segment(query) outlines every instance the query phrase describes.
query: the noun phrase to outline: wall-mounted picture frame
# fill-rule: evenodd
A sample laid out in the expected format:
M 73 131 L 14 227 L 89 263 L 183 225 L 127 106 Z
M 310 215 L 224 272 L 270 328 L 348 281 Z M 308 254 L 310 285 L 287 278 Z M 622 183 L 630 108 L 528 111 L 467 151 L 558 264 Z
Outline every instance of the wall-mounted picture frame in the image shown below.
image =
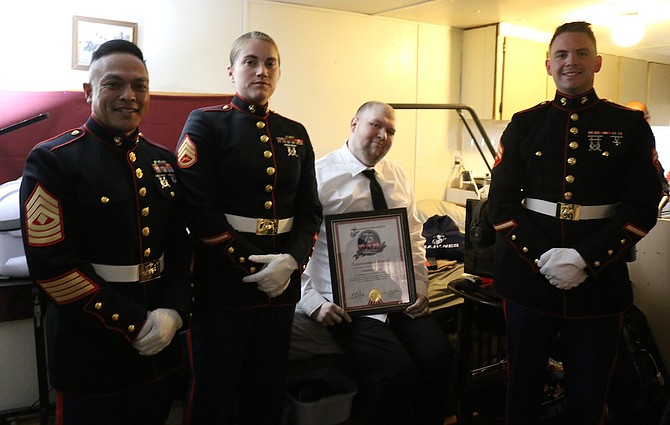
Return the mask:
M 106 41 L 114 39 L 123 39 L 137 44 L 137 23 L 103 19 L 78 16 L 73 16 L 72 55 L 72 69 L 79 70 L 88 70 L 92 54 L 98 47 L 98 46 Z
M 351 315 L 364 315 L 385 313 L 403 310 L 416 301 L 416 292 L 407 213 L 405 207 L 394 209 L 357 212 L 323 216 L 326 226 L 333 295 L 333 301 Z

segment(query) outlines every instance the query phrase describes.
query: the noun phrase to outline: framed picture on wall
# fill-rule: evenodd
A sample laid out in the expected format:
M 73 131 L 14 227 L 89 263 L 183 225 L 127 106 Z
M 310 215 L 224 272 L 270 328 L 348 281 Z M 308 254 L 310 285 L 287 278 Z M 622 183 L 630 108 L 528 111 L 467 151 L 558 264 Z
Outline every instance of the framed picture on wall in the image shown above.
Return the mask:
M 72 57 L 72 68 L 78 70 L 88 70 L 92 54 L 100 45 L 106 41 L 114 39 L 123 39 L 137 44 L 137 23 L 111 20 L 78 16 L 73 16 Z

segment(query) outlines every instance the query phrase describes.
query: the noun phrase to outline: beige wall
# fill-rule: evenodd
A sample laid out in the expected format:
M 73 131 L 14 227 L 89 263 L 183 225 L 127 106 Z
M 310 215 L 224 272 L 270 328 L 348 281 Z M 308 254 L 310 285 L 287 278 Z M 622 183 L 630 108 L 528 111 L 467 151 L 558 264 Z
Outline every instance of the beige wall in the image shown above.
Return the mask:
M 254 29 L 265 31 L 277 40 L 282 58 L 282 75 L 279 86 L 269 105 L 278 112 L 301 122 L 307 127 L 319 157 L 338 147 L 346 140 L 350 118 L 362 102 L 373 99 L 397 103 L 431 102 L 436 103 L 458 103 L 460 82 L 461 30 L 364 15 L 252 0 L 117 0 L 111 8 L 108 2 L 92 2 L 88 0 L 38 0 L 30 2 L 3 2 L 0 6 L 0 37 L 3 41 L 1 49 L 0 90 L 52 91 L 57 90 L 80 90 L 87 72 L 71 70 L 72 16 L 76 15 L 134 22 L 138 22 L 138 43 L 146 55 L 153 92 L 230 93 L 234 90 L 227 77 L 228 54 L 232 41 L 241 33 Z M 396 143 L 389 156 L 403 166 L 408 176 L 414 180 L 418 198 L 442 198 L 450 169 L 441 168 L 454 162 L 444 116 L 430 116 L 404 111 L 398 117 Z

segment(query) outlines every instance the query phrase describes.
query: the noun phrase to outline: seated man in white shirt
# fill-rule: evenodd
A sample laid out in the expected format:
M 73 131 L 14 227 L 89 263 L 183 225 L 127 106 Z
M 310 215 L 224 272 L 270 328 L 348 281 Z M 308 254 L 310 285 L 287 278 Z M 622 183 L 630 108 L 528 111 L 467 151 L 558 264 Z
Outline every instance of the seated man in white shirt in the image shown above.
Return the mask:
M 417 216 L 412 190 L 399 166 L 383 158 L 391 148 L 395 132 L 395 112 L 389 105 L 379 102 L 367 102 L 360 107 L 350 124 L 351 132 L 348 140 L 343 147 L 317 160 L 315 164 L 319 195 L 324 215 L 373 210 L 369 179 L 363 174 L 364 170 L 374 169 L 388 208 L 407 208 L 417 300 L 402 312 L 352 318 L 345 310 L 333 302 L 325 223 L 321 227 L 313 255 L 302 277 L 302 298 L 297 308 L 329 329 L 334 338 L 350 355 L 358 385 L 357 410 L 368 414 L 375 423 L 390 424 L 442 425 L 448 408 L 449 374 L 453 353 L 444 332 L 430 314 L 427 290 L 428 283 L 422 225 Z

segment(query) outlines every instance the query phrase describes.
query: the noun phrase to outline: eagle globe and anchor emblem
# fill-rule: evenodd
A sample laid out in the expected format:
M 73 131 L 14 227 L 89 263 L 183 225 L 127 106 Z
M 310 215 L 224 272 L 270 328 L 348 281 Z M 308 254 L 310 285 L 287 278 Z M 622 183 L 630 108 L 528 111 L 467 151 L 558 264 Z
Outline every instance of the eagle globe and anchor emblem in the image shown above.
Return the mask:
M 386 243 L 381 240 L 377 232 L 369 229 L 365 229 L 358 234 L 356 255 L 354 253 L 354 260 L 364 256 L 368 256 L 377 254 L 383 251 L 386 247 Z M 357 229 L 352 229 L 352 238 L 357 233 Z

